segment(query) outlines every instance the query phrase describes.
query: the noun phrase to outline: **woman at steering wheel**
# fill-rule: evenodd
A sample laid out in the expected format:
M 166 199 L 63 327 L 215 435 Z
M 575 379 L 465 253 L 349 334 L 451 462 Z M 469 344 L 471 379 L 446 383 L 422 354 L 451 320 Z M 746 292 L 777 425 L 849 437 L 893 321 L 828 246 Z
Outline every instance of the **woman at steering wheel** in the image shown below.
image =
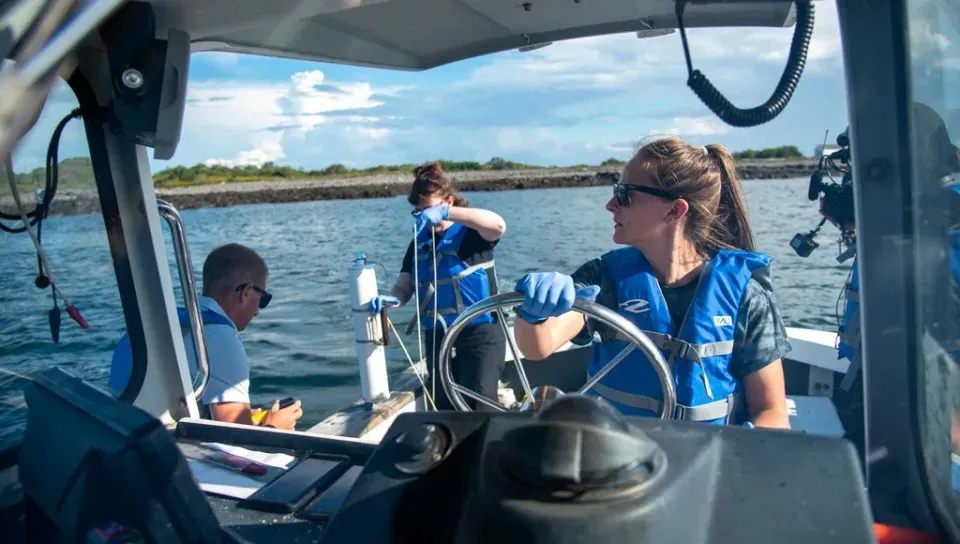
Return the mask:
M 754 251 L 754 242 L 733 157 L 720 145 L 693 146 L 675 137 L 653 141 L 642 147 L 626 165 L 606 206 L 614 221 L 613 242 L 627 246 L 609 252 L 580 266 L 571 276 L 555 272 L 530 273 L 522 277 L 515 288 L 524 295 L 524 302 L 516 308 L 515 336 L 521 352 L 533 361 L 545 358 L 567 342 L 589 343 L 597 332 L 601 340 L 594 348 L 588 372 L 592 377 L 629 344 L 604 325 L 586 320 L 582 314 L 570 311 L 576 296 L 594 300 L 628 318 L 660 348 L 674 375 L 678 405 L 674 418 L 718 424 L 789 428 L 781 357 L 790 350 L 786 332 L 774 299 L 770 277 L 770 257 Z M 636 348 L 591 390 L 628 415 L 659 416 L 662 396 L 659 379 L 651 364 Z

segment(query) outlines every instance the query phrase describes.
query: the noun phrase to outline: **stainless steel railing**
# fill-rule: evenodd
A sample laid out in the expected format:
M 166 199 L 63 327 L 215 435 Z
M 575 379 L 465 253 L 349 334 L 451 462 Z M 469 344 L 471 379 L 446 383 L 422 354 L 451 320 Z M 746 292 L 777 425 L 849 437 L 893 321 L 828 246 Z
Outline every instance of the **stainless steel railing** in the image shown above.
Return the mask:
M 208 385 L 210 376 L 208 355 L 193 270 L 187 239 L 180 214 L 174 206 L 168 202 L 157 199 L 160 216 L 164 218 L 170 226 L 172 233 L 172 241 L 175 254 L 186 308 L 189 319 L 192 340 L 196 357 L 198 372 L 193 381 L 194 394 L 196 399 L 200 399 Z

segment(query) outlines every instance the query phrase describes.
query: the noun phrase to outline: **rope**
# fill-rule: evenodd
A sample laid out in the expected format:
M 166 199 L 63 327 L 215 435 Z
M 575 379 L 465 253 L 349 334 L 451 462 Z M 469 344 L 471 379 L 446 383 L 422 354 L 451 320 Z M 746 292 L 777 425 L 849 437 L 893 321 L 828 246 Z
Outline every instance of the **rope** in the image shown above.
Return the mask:
M 416 366 L 404 344 L 402 339 L 399 333 L 394 326 L 392 321 L 387 316 L 387 324 L 397 340 L 418 380 L 421 384 L 426 399 L 429 403 L 427 407 L 428 409 L 432 407 L 433 411 L 437 411 L 436 405 L 433 399 L 433 397 L 427 390 L 426 385 L 421 374 L 417 370 Z
M 419 353 L 419 361 L 424 364 L 423 347 L 424 343 L 422 337 L 420 308 L 421 304 L 419 293 L 419 275 L 417 239 L 416 224 L 412 225 L 413 233 L 413 261 L 414 283 L 415 308 L 416 312 L 417 342 Z M 426 385 L 421 378 L 425 395 L 431 394 L 427 389 Z M 433 374 L 432 370 L 428 369 L 431 375 Z
M 436 337 L 438 314 L 438 309 L 439 287 L 437 275 L 437 250 L 436 235 L 435 231 L 431 228 L 432 250 L 433 286 L 434 284 L 433 305 L 433 327 L 431 333 L 432 346 L 431 347 L 431 353 L 434 359 L 434 367 L 439 370 L 439 362 L 436 350 Z M 436 376 L 437 372 L 431 372 L 431 393 L 436 399 Z
M 429 392 L 432 398 L 436 398 L 436 371 L 439 364 L 436 351 L 436 335 L 438 320 L 438 289 L 436 232 L 431 228 L 433 287 L 434 285 L 433 302 L 433 327 L 431 331 L 431 357 L 434 362 L 434 368 L 430 369 L 430 378 L 431 384 Z M 416 313 L 418 344 L 420 351 L 420 360 L 424 362 L 423 351 L 423 341 L 422 336 L 420 307 L 422 303 L 419 294 L 418 254 L 416 224 L 413 228 L 413 247 L 414 291 L 416 299 Z M 427 386 L 424 384 L 425 392 Z
M 45 253 L 42 249 L 38 239 L 34 232 L 23 206 L 17 186 L 11 160 L 8 156 L 5 166 L 5 175 L 10 186 L 13 197 L 25 229 L 32 241 L 47 277 L 49 278 L 51 287 L 55 293 L 60 297 L 67 306 L 72 306 L 71 302 L 60 290 L 47 261 Z

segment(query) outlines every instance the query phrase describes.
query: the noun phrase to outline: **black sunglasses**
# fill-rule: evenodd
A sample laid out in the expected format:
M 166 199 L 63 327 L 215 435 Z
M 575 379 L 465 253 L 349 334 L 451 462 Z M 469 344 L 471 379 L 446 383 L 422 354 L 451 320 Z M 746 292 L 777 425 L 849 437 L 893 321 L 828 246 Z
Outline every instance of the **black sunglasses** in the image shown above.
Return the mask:
M 254 291 L 261 295 L 258 305 L 259 309 L 265 309 L 268 305 L 272 298 L 272 294 L 265 290 L 260 288 L 255 285 L 251 285 Z M 238 292 L 245 288 L 249 284 L 245 283 L 237 286 L 236 291 Z
M 681 198 L 680 196 L 664 190 L 652 187 L 627 184 L 623 184 L 618 181 L 613 186 L 614 194 L 619 205 L 625 207 L 631 205 L 630 190 L 653 195 L 668 200 L 675 200 Z

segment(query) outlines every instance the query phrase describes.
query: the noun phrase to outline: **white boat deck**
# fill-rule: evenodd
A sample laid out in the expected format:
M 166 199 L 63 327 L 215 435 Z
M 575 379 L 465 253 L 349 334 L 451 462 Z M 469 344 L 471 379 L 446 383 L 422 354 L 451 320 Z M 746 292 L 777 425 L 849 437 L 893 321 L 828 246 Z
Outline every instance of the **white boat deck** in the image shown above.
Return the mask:
M 846 359 L 838 359 L 836 347 L 838 338 L 837 333 L 813 329 L 786 327 L 792 349 L 788 355 L 790 359 L 812 366 L 839 373 L 846 373 L 850 361 Z

